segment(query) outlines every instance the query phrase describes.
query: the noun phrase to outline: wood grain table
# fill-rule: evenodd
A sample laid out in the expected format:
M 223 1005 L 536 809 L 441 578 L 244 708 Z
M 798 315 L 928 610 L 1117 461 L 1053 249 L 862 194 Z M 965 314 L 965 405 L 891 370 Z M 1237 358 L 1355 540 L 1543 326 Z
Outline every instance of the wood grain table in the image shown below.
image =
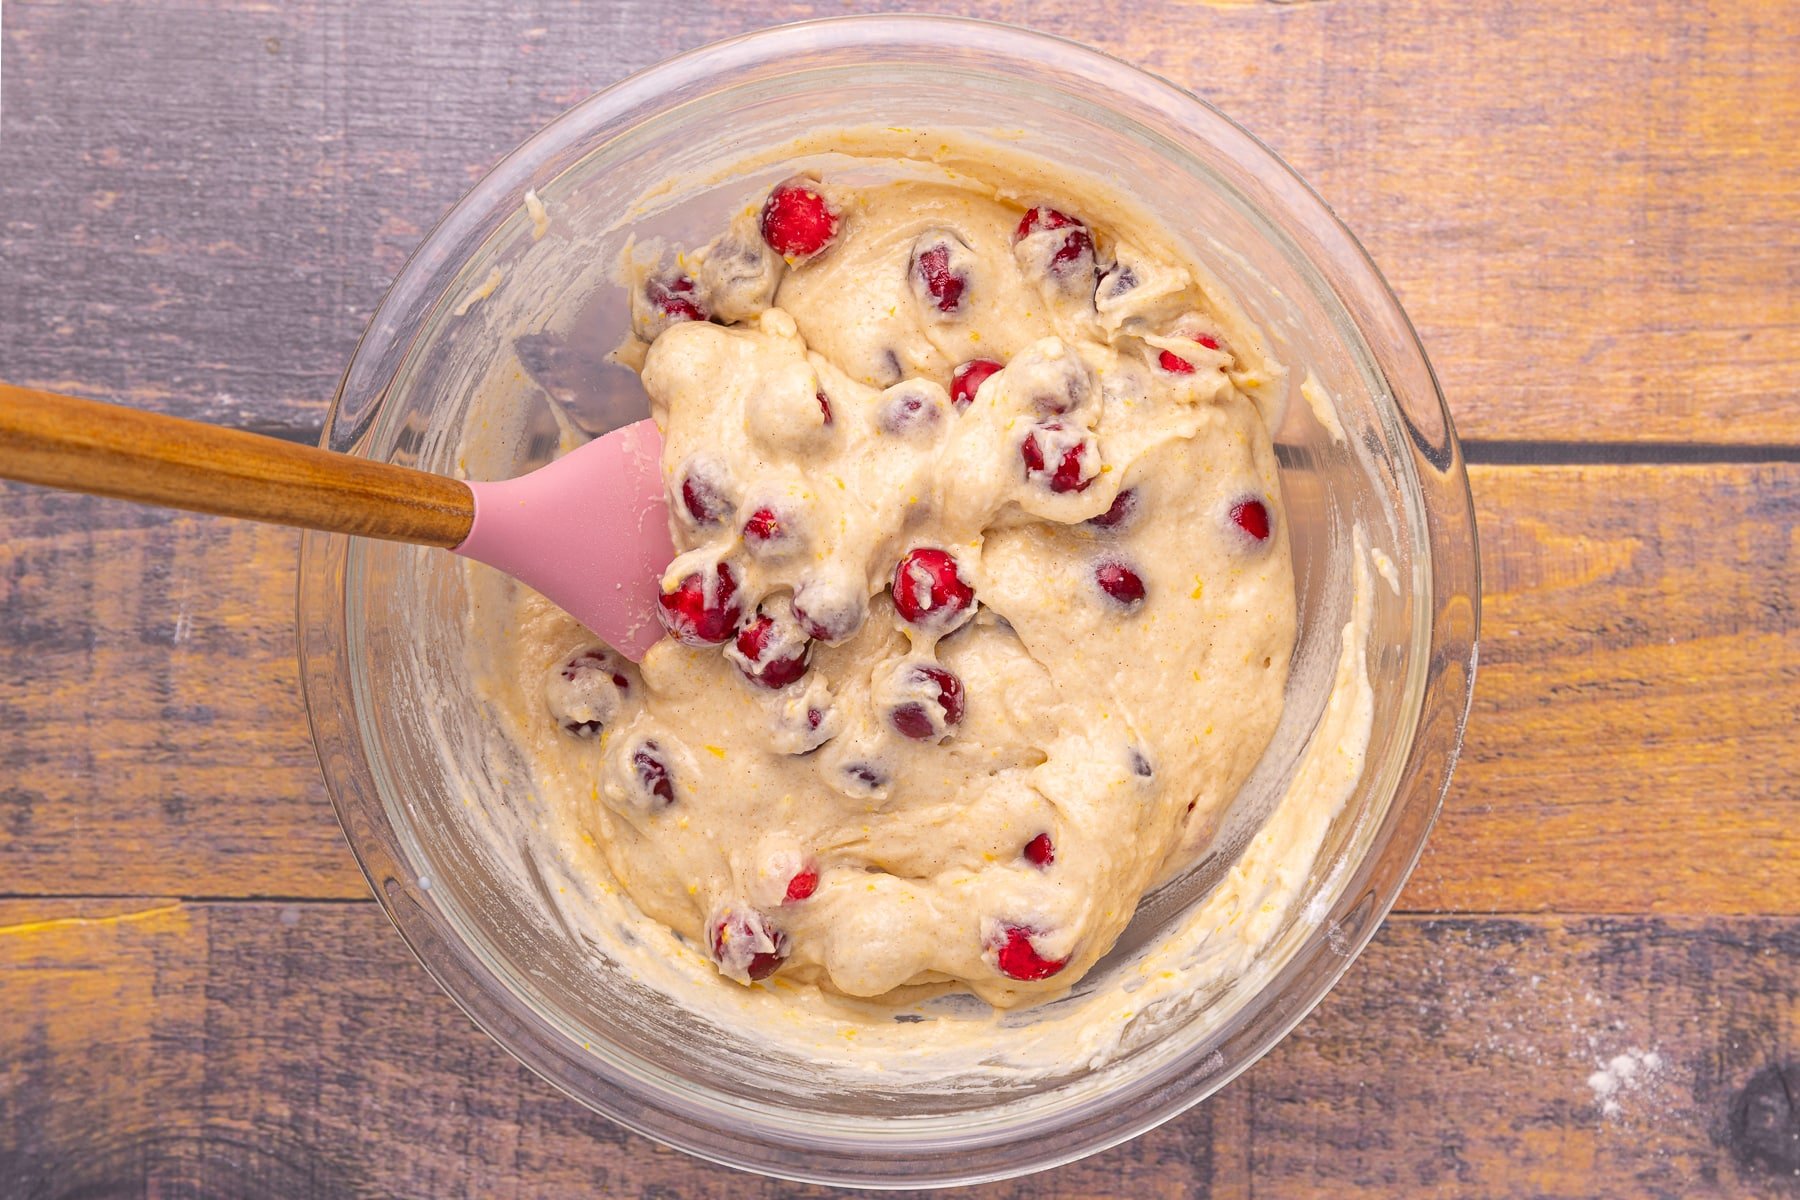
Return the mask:
M 1467 749 L 1438 827 L 1398 910 L 1336 992 L 1285 1043 L 1216 1099 L 1134 1142 L 1063 1170 L 981 1190 L 982 1196 L 1776 1196 L 1800 1194 L 1800 625 L 1795 592 L 1800 533 L 1800 11 L 1788 0 L 1326 0 L 1304 4 L 995 3 L 970 8 L 1087 41 L 1190 87 L 1245 122 L 1314 182 L 1373 251 L 1419 325 L 1467 443 L 1483 539 L 1486 636 Z M 329 810 L 308 740 L 293 660 L 294 534 L 8 486 L 0 489 L 0 1198 L 450 1196 L 788 1197 L 819 1192 L 715 1169 L 625 1133 L 530 1077 L 427 982 L 368 895 Z M 835 4 L 395 0 L 6 0 L 0 23 L 0 378 L 312 440 L 360 328 L 421 233 L 506 149 L 571 103 L 668 53 L 763 23 L 840 11 Z

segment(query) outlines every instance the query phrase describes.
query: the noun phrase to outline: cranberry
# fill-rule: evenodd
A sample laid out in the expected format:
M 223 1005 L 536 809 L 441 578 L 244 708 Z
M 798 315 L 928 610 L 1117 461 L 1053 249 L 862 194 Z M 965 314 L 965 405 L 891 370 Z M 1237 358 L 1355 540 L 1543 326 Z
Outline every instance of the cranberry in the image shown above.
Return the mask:
M 553 681 L 545 694 L 551 713 L 565 732 L 583 739 L 597 736 L 614 714 L 619 703 L 630 690 L 630 682 L 611 653 L 603 647 L 591 647 L 573 655 L 556 669 L 559 682 Z
M 1123 489 L 1118 493 L 1109 509 L 1104 513 L 1089 519 L 1087 525 L 1110 530 L 1118 527 L 1134 515 L 1138 505 L 1138 497 L 1134 489 Z
M 895 608 L 903 619 L 915 625 L 947 623 L 975 603 L 974 589 L 960 577 L 957 559 L 945 550 L 921 546 L 909 552 L 896 565 L 892 586 Z
M 784 538 L 787 532 L 782 522 L 772 508 L 765 506 L 757 509 L 746 521 L 743 528 L 743 537 L 747 542 L 764 544 Z
M 822 412 L 824 425 L 830 426 L 833 422 L 833 413 L 829 399 L 823 391 L 816 393 L 816 398 Z
M 1270 515 L 1267 508 L 1260 500 L 1253 498 L 1245 498 L 1235 503 L 1230 510 L 1230 518 L 1243 532 L 1256 541 L 1264 541 L 1269 537 L 1271 529 Z
M 859 630 L 866 616 L 866 607 L 858 595 L 828 580 L 813 579 L 802 582 L 795 593 L 792 602 L 794 616 L 809 637 L 832 644 L 841 643 Z
M 1100 589 L 1119 604 L 1129 609 L 1142 603 L 1146 595 L 1145 585 L 1138 573 L 1121 562 L 1110 560 L 1100 563 L 1095 570 L 1095 579 Z
M 793 261 L 807 260 L 822 251 L 834 237 L 838 228 L 838 217 L 822 195 L 803 180 L 791 180 L 772 190 L 760 213 L 760 229 L 765 242 L 778 253 Z
M 846 764 L 841 770 L 848 781 L 858 786 L 861 791 L 870 792 L 885 786 L 889 782 L 885 772 L 875 765 L 863 763 Z
M 645 793 L 660 800 L 665 806 L 673 804 L 675 797 L 671 774 L 668 767 L 661 757 L 659 745 L 654 740 L 647 740 L 633 753 L 632 762 L 637 782 Z
M 1054 848 L 1048 833 L 1040 833 L 1028 842 L 1023 849 L 1023 855 L 1031 864 L 1041 869 L 1046 868 L 1053 864 L 1055 859 Z
M 1139 282 L 1131 268 L 1121 263 L 1116 263 L 1102 277 L 1096 289 L 1096 296 L 1104 293 L 1107 298 L 1114 299 L 1121 297 L 1137 287 Z
M 695 282 L 685 274 L 666 278 L 653 277 L 646 281 L 645 288 L 646 296 L 655 309 L 673 322 L 684 321 L 706 321 L 709 314 L 694 300 Z
M 895 436 L 916 437 L 929 433 L 942 419 L 942 406 L 937 397 L 935 385 L 928 387 L 915 384 L 899 384 L 885 392 L 878 412 L 878 423 L 884 431 Z
M 800 678 L 806 673 L 810 656 L 810 643 L 802 643 L 797 651 L 781 645 L 780 631 L 774 618 L 763 613 L 738 631 L 735 641 L 735 648 L 744 661 L 738 665 L 748 679 L 768 689 L 780 689 Z
M 819 883 L 819 875 L 817 869 L 811 866 L 804 868 L 791 879 L 785 892 L 785 902 L 797 902 L 812 897 Z
M 1065 437 L 1065 429 L 1061 423 L 1052 422 L 1040 426 L 1025 438 L 1020 448 L 1029 478 L 1045 478 L 1051 490 L 1058 493 L 1080 492 L 1091 484 L 1093 476 L 1084 474 L 1084 451 L 1091 443 L 1085 438 L 1071 442 Z M 1057 443 L 1068 443 L 1058 456 L 1054 468 L 1048 467 L 1045 453 L 1046 443 L 1051 444 L 1053 454 Z
M 1034 931 L 1021 926 L 1003 926 L 1002 941 L 995 947 L 997 967 L 1001 973 L 1013 979 L 1025 981 L 1040 981 L 1053 976 L 1063 969 L 1067 960 L 1050 960 L 1041 956 L 1032 944 L 1031 937 Z
M 714 920 L 711 937 L 712 956 L 724 974 L 745 981 L 760 981 L 775 973 L 790 952 L 789 939 L 785 933 L 770 926 L 762 914 L 753 909 L 728 909 Z M 765 943 L 770 949 L 760 949 Z
M 951 247 L 948 242 L 940 240 L 923 249 L 915 249 L 912 265 L 917 287 L 922 286 L 924 292 L 942 313 L 956 313 L 961 310 L 968 281 L 967 273 L 953 270 L 951 262 Z
M 1057 210 L 1044 207 L 1035 207 L 1026 212 L 1015 232 L 1015 243 L 1041 231 L 1067 229 L 1068 233 L 1049 259 L 1048 268 L 1054 274 L 1061 275 L 1069 272 L 1085 258 L 1091 266 L 1094 250 L 1091 234 L 1082 222 Z
M 953 372 L 950 393 L 952 403 L 958 411 L 966 409 L 973 401 L 981 385 L 990 377 L 1004 368 L 1002 364 L 991 360 L 977 359 L 959 365 Z
M 963 719 L 965 705 L 963 684 L 959 677 L 944 668 L 932 666 L 921 666 L 916 669 L 914 680 L 925 687 L 936 686 L 936 702 L 942 713 L 943 731 L 939 730 L 923 701 L 911 701 L 895 706 L 889 718 L 897 730 L 907 737 L 916 740 L 932 740 L 941 736 Z
M 1160 352 L 1158 361 L 1163 370 L 1177 374 L 1191 374 L 1196 369 L 1192 363 L 1165 349 Z M 1219 343 L 1211 336 L 1202 334 L 1190 339 L 1203 346 L 1214 351 L 1219 350 Z
M 610 673 L 612 682 L 623 692 L 629 689 L 629 681 L 617 668 L 609 652 L 602 648 L 589 648 L 578 653 L 565 662 L 560 669 L 563 678 L 572 682 L 588 671 L 604 671 Z
M 695 572 L 683 577 L 672 591 L 663 592 L 659 597 L 658 615 L 667 631 L 678 640 L 690 646 L 716 645 L 729 639 L 742 613 L 736 598 L 737 579 L 727 562 L 717 564 L 713 594 L 709 599 L 703 573 Z
M 721 470 L 707 461 L 702 460 L 689 464 L 680 487 L 683 507 L 695 524 L 702 526 L 716 525 L 727 519 L 735 509 L 735 504 L 727 493 L 727 484 Z

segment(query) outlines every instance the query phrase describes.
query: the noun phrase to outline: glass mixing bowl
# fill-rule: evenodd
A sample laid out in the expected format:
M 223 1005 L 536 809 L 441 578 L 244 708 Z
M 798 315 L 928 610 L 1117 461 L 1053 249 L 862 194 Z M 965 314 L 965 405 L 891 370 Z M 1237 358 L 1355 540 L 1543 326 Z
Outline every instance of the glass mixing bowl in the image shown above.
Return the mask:
M 473 814 L 519 801 L 522 776 L 465 677 L 467 581 L 459 559 L 421 548 L 308 534 L 301 547 L 298 621 L 303 680 L 321 765 L 344 830 L 379 900 L 428 971 L 503 1047 L 570 1095 L 638 1132 L 717 1162 L 795 1179 L 867 1186 L 951 1184 L 1003 1177 L 1066 1162 L 1136 1135 L 1208 1096 L 1268 1050 L 1317 1003 L 1369 938 L 1413 867 L 1452 773 L 1472 686 L 1479 607 L 1475 531 L 1461 453 L 1429 366 L 1405 314 L 1360 246 L 1301 179 L 1245 131 L 1192 95 L 1120 62 L 1059 39 L 986 23 L 929 18 L 857 17 L 780 27 L 707 47 L 650 68 L 571 110 L 510 155 L 447 216 L 406 265 L 357 348 L 324 431 L 329 449 L 475 477 L 507 476 L 544 461 L 572 430 L 602 431 L 647 413 L 633 376 L 600 360 L 625 328 L 624 297 L 607 275 L 630 234 L 699 242 L 757 187 L 789 173 L 781 164 L 721 179 L 720 168 L 823 128 L 869 125 L 954 129 L 992 136 L 1120 187 L 1189 244 L 1264 330 L 1295 385 L 1276 435 L 1299 591 L 1300 631 L 1282 726 L 1203 863 L 1146 901 L 1119 946 L 1076 991 L 1102 986 L 1136 950 L 1152 945 L 1217 882 L 1284 788 L 1323 711 L 1350 606 L 1356 531 L 1391 560 L 1394 586 L 1375 586 L 1366 662 L 1374 697 L 1373 732 L 1362 776 L 1248 984 L 1188 1002 L 1112 1058 L 1037 1077 L 890 1087 L 776 1055 L 700 1022 L 556 918 L 541 862 L 495 854 Z

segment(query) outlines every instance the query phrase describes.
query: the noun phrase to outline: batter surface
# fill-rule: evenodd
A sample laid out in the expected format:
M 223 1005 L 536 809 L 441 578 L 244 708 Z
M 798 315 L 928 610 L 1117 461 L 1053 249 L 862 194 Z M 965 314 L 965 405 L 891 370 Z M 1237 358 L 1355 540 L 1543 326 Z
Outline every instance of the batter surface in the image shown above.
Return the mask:
M 1265 748 L 1279 718 L 1295 627 L 1294 588 L 1273 452 L 1257 393 L 1279 374 L 1254 331 L 1217 309 L 1159 231 L 1118 228 L 1066 198 L 1037 198 L 967 172 L 920 179 L 907 163 L 874 161 L 843 177 L 795 177 L 758 196 L 707 246 L 640 261 L 631 281 L 634 337 L 619 357 L 638 367 L 659 425 L 678 557 L 663 580 L 666 637 L 634 668 L 541 598 L 522 592 L 510 627 L 512 679 L 527 713 L 518 730 L 546 798 L 574 813 L 625 894 L 740 985 L 776 978 L 837 994 L 900 1001 L 959 988 L 1002 1008 L 1061 995 L 1111 947 L 1148 888 L 1186 866 Z

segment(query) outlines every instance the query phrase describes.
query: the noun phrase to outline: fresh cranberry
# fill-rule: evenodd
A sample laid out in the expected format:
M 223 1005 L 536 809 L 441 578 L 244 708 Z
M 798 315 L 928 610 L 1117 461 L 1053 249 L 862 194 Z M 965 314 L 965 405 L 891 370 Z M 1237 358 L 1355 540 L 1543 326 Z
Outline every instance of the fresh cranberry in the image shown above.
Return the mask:
M 1065 229 L 1069 231 L 1047 262 L 1051 274 L 1064 275 L 1072 272 L 1085 260 L 1091 272 L 1094 252 L 1092 237 L 1087 228 L 1081 221 L 1057 210 L 1045 207 L 1034 207 L 1026 212 L 1016 230 L 1014 239 L 1015 244 L 1041 231 Z
M 740 663 L 740 668 L 748 679 L 770 689 L 781 689 L 806 674 L 810 654 L 810 643 L 804 643 L 797 652 L 771 654 L 779 640 L 776 622 L 770 615 L 762 614 L 738 631 L 735 641 L 735 649 L 751 665 L 747 667 Z
M 911 385 L 897 385 L 885 393 L 878 411 L 878 423 L 884 431 L 895 436 L 914 437 L 926 434 L 938 424 L 942 417 L 942 405 L 934 393 L 937 389 Z
M 915 625 L 947 623 L 973 604 L 975 597 L 973 588 L 961 578 L 956 558 L 947 551 L 929 547 L 921 547 L 908 552 L 896 566 L 892 586 L 895 608 L 903 619 Z
M 560 670 L 564 679 L 573 682 L 579 679 L 582 674 L 592 671 L 608 672 L 613 683 L 622 693 L 629 690 L 629 680 L 618 668 L 610 653 L 602 647 L 583 650 L 564 663 Z
M 717 564 L 713 596 L 709 599 L 702 573 L 694 572 L 684 577 L 673 590 L 660 594 L 658 614 L 666 630 L 679 641 L 691 646 L 717 645 L 729 639 L 741 615 L 741 609 L 736 599 L 737 579 L 727 562 Z
M 743 535 L 746 541 L 756 543 L 768 543 L 782 538 L 787 534 L 783 524 L 771 507 L 764 506 L 757 509 L 746 521 L 743 528 Z
M 873 791 L 886 785 L 889 781 L 885 772 L 873 764 L 856 763 L 845 765 L 842 769 L 846 778 L 866 791 Z
M 1192 363 L 1165 349 L 1160 352 L 1158 361 L 1163 370 L 1177 374 L 1191 374 L 1196 369 Z M 1212 336 L 1201 334 L 1190 339 L 1206 348 L 1215 351 L 1219 349 L 1219 343 Z
M 680 489 L 683 506 L 693 521 L 699 526 L 709 526 L 721 523 L 731 515 L 736 507 L 726 491 L 727 486 L 718 468 L 703 460 L 690 464 L 683 478 Z
M 815 892 L 819 882 L 819 874 L 815 867 L 805 867 L 791 879 L 786 889 L 785 902 L 797 902 L 810 898 Z
M 1138 497 L 1135 489 L 1123 489 L 1118 493 L 1109 509 L 1104 513 L 1089 519 L 1087 525 L 1110 530 L 1118 527 L 1134 515 L 1138 505 Z
M 829 398 L 822 391 L 815 394 L 822 413 L 824 424 L 828 426 L 833 424 L 833 413 Z
M 706 321 L 709 315 L 694 299 L 695 282 L 685 274 L 667 278 L 653 277 L 646 281 L 645 288 L 646 295 L 652 306 L 672 321 Z
M 715 919 L 711 937 L 712 956 L 723 972 L 732 977 L 760 981 L 775 973 L 790 952 L 789 940 L 784 932 L 771 927 L 763 916 L 754 909 L 730 909 Z M 772 949 L 764 951 L 754 948 L 765 940 L 772 944 Z
M 671 774 L 661 755 L 659 745 L 654 740 L 646 740 L 633 754 L 632 761 L 637 781 L 645 793 L 658 799 L 665 805 L 674 804 L 675 797 Z
M 915 669 L 918 683 L 937 687 L 936 701 L 942 713 L 943 733 L 962 721 L 965 707 L 963 684 L 959 677 L 944 668 L 932 666 L 922 666 Z M 910 701 L 894 707 L 889 718 L 900 733 L 914 740 L 933 740 L 941 735 L 924 702 Z
M 1246 498 L 1235 503 L 1230 510 L 1230 518 L 1246 535 L 1259 542 L 1264 541 L 1269 537 L 1271 529 L 1270 515 L 1266 506 L 1259 500 L 1254 498 Z
M 953 372 L 950 393 L 952 403 L 958 411 L 966 409 L 973 401 L 980 387 L 989 377 L 1003 369 L 1003 364 L 991 360 L 977 359 L 960 364 Z
M 592 738 L 600 734 L 616 705 L 630 691 L 630 682 L 611 653 L 603 647 L 590 647 L 571 656 L 557 669 L 561 679 L 574 686 L 547 698 L 553 715 L 565 732 L 580 738 Z M 616 697 L 606 696 L 608 682 L 616 692 Z
M 792 180 L 773 189 L 760 212 L 760 229 L 765 242 L 779 254 L 796 261 L 807 259 L 819 253 L 830 243 L 838 230 L 838 216 L 820 193 L 801 180 Z
M 809 637 L 831 644 L 841 643 L 860 629 L 866 616 L 866 606 L 859 596 L 829 581 L 815 578 L 801 582 L 792 598 L 793 615 Z
M 1146 593 L 1144 582 L 1137 572 L 1120 562 L 1111 560 L 1100 563 L 1095 570 L 1095 580 L 1101 590 L 1118 603 L 1127 608 L 1134 608 L 1144 600 Z
M 1021 445 L 1021 454 L 1026 466 L 1028 477 L 1045 478 L 1051 490 L 1058 493 L 1079 492 L 1090 486 L 1093 477 L 1084 475 L 1084 450 L 1089 443 L 1084 439 L 1068 444 L 1059 456 L 1053 469 L 1047 465 L 1044 443 L 1063 440 L 1050 436 L 1064 433 L 1063 424 L 1053 422 L 1042 425 L 1028 435 Z
M 921 250 L 915 250 L 912 267 L 916 277 L 941 313 L 955 313 L 961 310 L 968 281 L 966 273 L 954 271 L 951 266 L 951 248 L 948 242 L 939 241 Z
M 995 947 L 997 966 L 1001 973 L 1013 979 L 1024 981 L 1040 981 L 1053 976 L 1063 969 L 1067 960 L 1050 960 L 1041 956 L 1032 944 L 1031 937 L 1034 931 L 1020 926 L 1004 926 L 1002 933 L 1003 941 Z
M 1030 840 L 1023 849 L 1023 855 L 1031 864 L 1041 869 L 1046 868 L 1054 863 L 1055 857 L 1053 844 L 1048 833 L 1040 833 Z

